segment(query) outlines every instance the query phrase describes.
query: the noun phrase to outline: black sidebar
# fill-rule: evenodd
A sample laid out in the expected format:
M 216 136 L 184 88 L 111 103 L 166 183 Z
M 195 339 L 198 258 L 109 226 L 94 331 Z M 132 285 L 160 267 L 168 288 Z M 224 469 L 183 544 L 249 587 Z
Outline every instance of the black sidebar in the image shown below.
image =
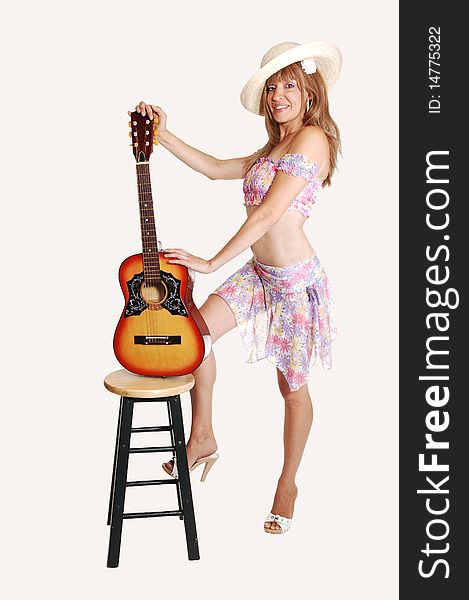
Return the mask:
M 467 58 L 468 25 L 462 14 L 462 3 L 429 1 L 421 4 L 400 3 L 400 359 L 400 599 L 455 600 L 469 595 L 468 500 L 469 467 L 468 362 L 467 289 L 469 246 L 469 197 L 466 179 L 469 175 L 467 127 L 469 106 L 467 92 L 469 65 Z

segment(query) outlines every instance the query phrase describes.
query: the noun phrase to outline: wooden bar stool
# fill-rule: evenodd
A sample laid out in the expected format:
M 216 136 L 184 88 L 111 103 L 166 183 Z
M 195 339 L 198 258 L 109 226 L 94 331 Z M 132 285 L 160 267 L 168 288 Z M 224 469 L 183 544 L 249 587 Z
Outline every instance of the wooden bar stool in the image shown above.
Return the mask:
M 134 374 L 122 368 L 106 376 L 104 384 L 107 389 L 121 397 L 116 439 L 109 505 L 108 518 L 110 533 L 107 567 L 117 567 L 119 563 L 123 519 L 127 519 L 166 516 L 177 516 L 184 521 L 188 555 L 189 560 L 196 560 L 200 558 L 199 553 L 196 526 L 186 450 L 180 394 L 189 391 L 194 385 L 195 381 L 192 374 L 176 377 L 147 377 Z M 176 484 L 179 509 L 153 512 L 124 513 L 124 507 L 126 488 L 133 486 L 167 485 Z M 127 481 L 129 454 L 139 453 L 167 452 L 171 450 L 176 458 L 178 470 L 178 479 L 171 478 L 137 481 Z M 132 428 L 134 402 L 166 402 L 168 413 L 168 425 Z M 169 431 L 171 438 L 171 445 L 163 446 L 131 448 L 131 433 L 156 432 Z

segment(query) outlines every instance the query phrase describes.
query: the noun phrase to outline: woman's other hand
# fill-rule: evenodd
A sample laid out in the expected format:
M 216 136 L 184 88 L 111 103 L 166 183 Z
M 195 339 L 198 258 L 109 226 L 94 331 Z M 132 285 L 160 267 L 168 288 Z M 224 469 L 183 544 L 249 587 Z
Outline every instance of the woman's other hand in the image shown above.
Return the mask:
M 206 260 L 191 254 L 184 250 L 179 248 L 168 248 L 163 251 L 165 258 L 168 258 L 168 263 L 185 265 L 184 266 L 197 272 L 208 274 L 215 270 L 211 260 Z
M 166 131 L 167 116 L 164 112 L 161 107 L 145 103 L 146 102 L 142 101 L 135 107 L 135 111 L 142 114 L 142 116 L 148 115 L 150 119 L 157 117 L 158 123 L 157 122 L 158 130 L 160 134 Z M 128 111 L 129 116 L 131 115 L 131 111 Z

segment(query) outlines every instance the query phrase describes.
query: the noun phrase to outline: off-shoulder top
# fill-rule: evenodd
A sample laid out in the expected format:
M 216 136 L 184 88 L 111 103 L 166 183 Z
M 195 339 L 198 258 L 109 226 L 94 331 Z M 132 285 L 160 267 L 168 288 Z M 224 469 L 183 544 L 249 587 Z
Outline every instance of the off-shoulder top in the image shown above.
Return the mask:
M 253 165 L 246 175 L 243 184 L 244 202 L 245 206 L 261 205 L 272 183 L 277 171 L 303 178 L 308 182 L 306 186 L 292 202 L 288 209 L 299 212 L 305 217 L 309 217 L 311 208 L 316 200 L 318 190 L 322 188 L 322 181 L 317 176 L 321 167 L 303 154 L 293 154 L 287 153 L 277 161 L 267 157 L 260 157 Z

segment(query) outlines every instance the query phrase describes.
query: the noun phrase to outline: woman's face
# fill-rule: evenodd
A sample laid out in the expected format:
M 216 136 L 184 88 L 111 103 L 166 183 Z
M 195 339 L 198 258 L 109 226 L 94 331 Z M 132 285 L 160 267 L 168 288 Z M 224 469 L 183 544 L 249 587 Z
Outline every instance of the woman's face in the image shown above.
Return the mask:
M 279 80 L 267 86 L 267 103 L 276 121 L 280 124 L 285 124 L 303 117 L 305 110 L 305 101 L 295 79 L 290 79 L 283 81 Z

